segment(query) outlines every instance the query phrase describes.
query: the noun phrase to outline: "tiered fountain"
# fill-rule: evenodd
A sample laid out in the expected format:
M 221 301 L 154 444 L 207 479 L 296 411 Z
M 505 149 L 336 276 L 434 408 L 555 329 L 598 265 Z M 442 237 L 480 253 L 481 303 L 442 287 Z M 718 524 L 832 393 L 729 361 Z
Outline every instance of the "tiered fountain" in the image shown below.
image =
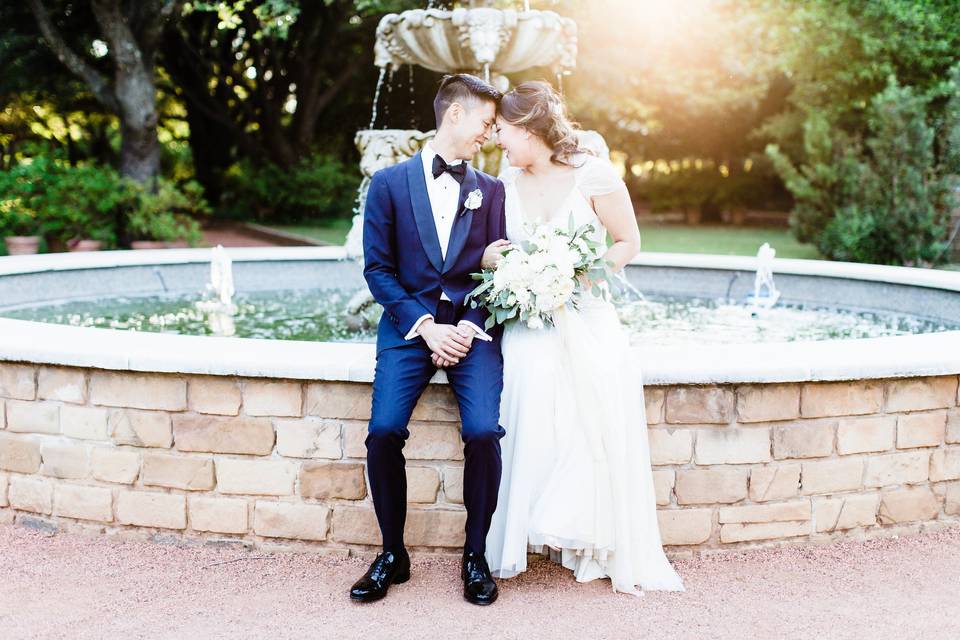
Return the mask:
M 355 142 L 362 155 L 360 167 L 364 177 L 360 188 L 358 210 L 346 243 L 348 254 L 354 257 L 362 256 L 362 225 L 365 196 L 370 179 L 375 172 L 413 156 L 436 132 L 402 129 L 375 129 L 377 101 L 382 84 L 404 65 L 418 66 L 441 73 L 471 73 L 483 77 L 503 91 L 509 88 L 507 74 L 537 67 L 549 68 L 559 82 L 576 67 L 577 31 L 574 21 L 549 11 L 530 10 L 527 2 L 519 3 L 515 9 L 495 9 L 493 0 L 469 1 L 466 7 L 451 10 L 430 8 L 385 15 L 379 23 L 375 47 L 375 63 L 381 71 L 375 95 L 371 128 L 357 132 Z M 475 159 L 474 164 L 480 169 L 495 175 L 500 172 L 502 156 L 491 141 Z M 597 134 L 585 132 L 585 140 L 605 150 L 605 146 Z

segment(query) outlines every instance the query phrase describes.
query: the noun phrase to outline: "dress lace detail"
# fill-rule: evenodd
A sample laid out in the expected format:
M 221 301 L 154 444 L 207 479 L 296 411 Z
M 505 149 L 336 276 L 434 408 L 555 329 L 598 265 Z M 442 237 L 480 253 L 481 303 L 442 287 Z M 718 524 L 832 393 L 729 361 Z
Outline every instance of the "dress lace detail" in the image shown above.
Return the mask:
M 649 449 L 641 371 L 612 303 L 591 296 L 589 303 L 560 311 L 553 327 L 533 331 L 521 323 L 508 324 L 503 336 L 504 386 L 501 402 L 501 423 L 507 432 L 502 441 L 503 469 L 498 505 L 487 540 L 487 559 L 494 575 L 507 579 L 525 570 L 528 550 L 540 552 L 547 548 L 552 558 L 573 571 L 578 582 L 609 577 L 615 591 L 643 595 L 640 589 L 684 591 L 682 581 L 664 554 L 659 531 Z M 576 186 L 560 212 L 545 224 L 566 223 L 571 212 L 577 224 L 594 221 L 599 239 L 606 236 L 589 199 L 615 190 L 623 183 L 609 162 L 588 156 L 575 172 Z M 521 171 L 511 167 L 501 177 L 506 186 L 507 237 L 516 243 L 528 237 L 515 180 Z

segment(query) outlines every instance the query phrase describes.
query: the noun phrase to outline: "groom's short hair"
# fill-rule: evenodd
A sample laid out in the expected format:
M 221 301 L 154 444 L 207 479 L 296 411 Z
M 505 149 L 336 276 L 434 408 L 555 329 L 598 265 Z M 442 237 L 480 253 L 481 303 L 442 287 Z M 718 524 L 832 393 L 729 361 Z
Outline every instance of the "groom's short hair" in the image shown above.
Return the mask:
M 434 109 L 437 129 L 441 124 L 445 113 L 453 103 L 457 102 L 466 106 L 471 102 L 488 101 L 497 104 L 502 96 L 501 92 L 485 81 L 475 76 L 463 73 L 451 75 L 445 75 L 441 80 L 434 102 Z

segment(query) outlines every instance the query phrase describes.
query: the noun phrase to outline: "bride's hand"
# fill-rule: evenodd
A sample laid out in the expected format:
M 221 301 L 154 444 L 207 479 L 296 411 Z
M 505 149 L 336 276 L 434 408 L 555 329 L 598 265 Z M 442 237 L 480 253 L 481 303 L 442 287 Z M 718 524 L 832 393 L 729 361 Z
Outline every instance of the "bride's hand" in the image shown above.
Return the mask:
M 504 253 L 511 245 L 510 241 L 503 239 L 499 239 L 490 244 L 485 250 L 481 262 L 481 268 L 486 269 L 494 269 L 502 258 Z

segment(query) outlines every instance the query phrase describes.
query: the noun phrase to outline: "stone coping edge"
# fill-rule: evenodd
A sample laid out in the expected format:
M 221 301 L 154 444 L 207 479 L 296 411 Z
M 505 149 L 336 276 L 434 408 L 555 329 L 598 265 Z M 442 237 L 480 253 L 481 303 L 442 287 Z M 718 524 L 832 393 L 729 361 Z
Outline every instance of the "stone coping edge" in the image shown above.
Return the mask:
M 0 318 L 0 360 L 130 371 L 335 381 L 372 382 L 375 363 L 374 344 L 291 341 L 178 335 L 77 327 Z M 960 374 L 960 331 L 839 341 L 633 347 L 645 384 L 763 383 L 865 379 Z M 446 375 L 438 371 L 433 382 L 446 383 Z

